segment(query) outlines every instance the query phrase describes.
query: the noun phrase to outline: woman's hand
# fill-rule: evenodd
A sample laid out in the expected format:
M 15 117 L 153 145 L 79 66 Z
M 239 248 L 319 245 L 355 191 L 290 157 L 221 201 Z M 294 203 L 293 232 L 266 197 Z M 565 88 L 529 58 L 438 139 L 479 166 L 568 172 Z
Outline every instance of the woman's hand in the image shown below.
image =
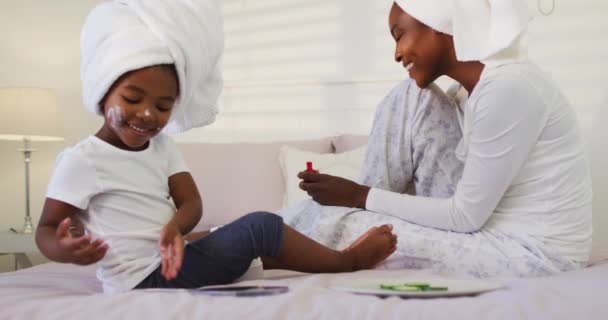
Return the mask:
M 70 218 L 65 218 L 58 226 L 56 230 L 57 247 L 58 247 L 65 262 L 81 265 L 87 265 L 95 263 L 102 259 L 105 255 L 109 247 L 102 239 L 98 239 L 91 241 L 91 235 L 75 236 L 71 234 L 70 229 L 72 222 Z
M 360 208 L 365 209 L 365 205 L 368 193 L 371 188 L 343 178 L 310 171 L 302 171 L 297 176 L 304 181 L 300 182 L 299 187 L 306 192 L 317 202 L 322 205 Z
M 182 265 L 184 253 L 184 240 L 179 228 L 175 222 L 172 221 L 165 225 L 161 231 L 159 242 L 159 246 L 161 258 L 161 273 L 165 278 L 167 280 L 171 280 L 177 277 Z

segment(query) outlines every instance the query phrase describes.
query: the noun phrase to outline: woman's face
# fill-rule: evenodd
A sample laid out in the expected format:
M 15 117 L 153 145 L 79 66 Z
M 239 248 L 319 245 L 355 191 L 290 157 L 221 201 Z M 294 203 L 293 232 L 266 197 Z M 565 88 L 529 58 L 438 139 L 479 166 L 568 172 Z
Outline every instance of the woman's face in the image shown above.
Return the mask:
M 391 36 L 396 40 L 395 60 L 403 65 L 409 73 L 410 78 L 414 79 L 420 88 L 425 88 L 440 76 L 445 68 L 446 39 L 447 35 L 442 34 L 425 25 L 406 13 L 395 2 L 391 9 L 389 17 L 389 25 Z
M 120 148 L 132 150 L 139 150 L 145 148 L 148 141 L 162 130 L 168 122 L 179 91 L 177 76 L 172 66 L 153 66 L 129 72 L 116 81 L 102 101 L 105 122 L 101 131 L 108 142 Z

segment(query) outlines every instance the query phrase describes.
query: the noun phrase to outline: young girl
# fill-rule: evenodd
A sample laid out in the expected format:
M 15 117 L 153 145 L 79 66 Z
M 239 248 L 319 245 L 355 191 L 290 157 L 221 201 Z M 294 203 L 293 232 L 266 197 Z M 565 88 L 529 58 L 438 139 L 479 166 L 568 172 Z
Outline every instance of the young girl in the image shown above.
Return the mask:
M 97 133 L 63 152 L 58 158 L 36 234 L 36 240 L 41 252 L 51 260 L 84 265 L 98 263 L 97 273 L 105 292 L 112 293 L 138 288 L 190 288 L 208 285 L 230 283 L 246 272 L 252 260 L 261 257 L 265 268 L 281 268 L 309 272 L 339 272 L 370 268 L 387 258 L 396 249 L 396 240 L 389 225 L 374 227 L 345 250 L 337 251 L 326 248 L 284 225 L 280 216 L 264 212 L 252 213 L 184 246 L 184 236 L 192 230 L 202 216 L 202 201 L 195 184 L 172 140 L 160 131 L 164 129 L 181 130 L 212 122 L 216 112 L 214 108 L 221 84 L 218 68 L 221 51 L 221 12 L 216 1 L 130 1 L 123 0 L 101 3 L 88 17 L 82 33 L 82 75 L 85 106 L 104 116 L 104 124 Z M 74 220 L 83 221 L 87 234 L 79 236 L 73 235 L 69 229 Z

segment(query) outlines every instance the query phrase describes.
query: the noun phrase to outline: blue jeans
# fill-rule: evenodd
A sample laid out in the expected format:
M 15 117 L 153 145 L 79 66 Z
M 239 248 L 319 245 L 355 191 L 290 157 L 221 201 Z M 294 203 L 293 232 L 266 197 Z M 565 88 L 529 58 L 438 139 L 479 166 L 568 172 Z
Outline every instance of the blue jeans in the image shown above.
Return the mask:
M 283 220 L 280 216 L 266 212 L 255 212 L 246 215 L 229 224 L 222 227 L 204 237 L 189 244 L 185 248 L 183 264 L 176 278 L 168 281 L 161 275 L 161 265 L 139 284 L 134 289 L 159 288 L 195 288 L 210 285 L 226 284 L 231 283 L 245 273 L 253 260 L 261 256 L 276 258 L 282 245 L 283 239 Z

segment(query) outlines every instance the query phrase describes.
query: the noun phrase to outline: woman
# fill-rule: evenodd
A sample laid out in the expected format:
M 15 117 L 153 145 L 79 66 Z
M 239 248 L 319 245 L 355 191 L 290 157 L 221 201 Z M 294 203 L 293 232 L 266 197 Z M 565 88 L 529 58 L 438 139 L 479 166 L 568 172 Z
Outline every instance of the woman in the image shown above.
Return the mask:
M 513 275 L 522 276 L 544 275 L 583 267 L 588 260 L 591 241 L 591 181 L 574 112 L 555 84 L 535 65 L 526 59 L 525 40 L 528 17 L 524 0 L 462 1 L 397 0 L 392 6 L 389 18 L 390 32 L 396 43 L 395 60 L 404 66 L 420 90 L 407 81 L 392 91 L 379 108 L 371 136 L 361 184 L 324 174 L 300 172 L 301 186 L 320 206 L 309 203 L 284 211 L 286 221 L 314 238 L 337 246 L 342 245 L 351 232 L 370 222 L 379 220 L 392 223 L 400 239 L 398 251 L 391 259 L 395 267 L 429 267 L 448 272 L 463 272 L 477 276 Z M 450 77 L 466 90 L 464 99 L 459 104 L 433 86 L 432 82 L 442 75 Z M 452 132 L 441 139 L 440 134 L 451 132 L 455 118 L 463 132 L 461 138 Z M 408 114 L 403 121 L 391 121 L 391 114 Z M 425 128 L 432 135 L 418 135 L 417 127 Z M 415 196 L 406 194 L 408 186 L 414 185 Z M 324 206 L 342 206 L 367 210 L 339 209 Z M 425 162 L 431 170 L 417 172 Z M 425 149 L 438 151 L 429 156 Z M 459 160 L 465 165 L 460 173 Z M 403 108 L 416 111 L 394 111 Z M 402 98 L 395 98 L 400 91 Z

